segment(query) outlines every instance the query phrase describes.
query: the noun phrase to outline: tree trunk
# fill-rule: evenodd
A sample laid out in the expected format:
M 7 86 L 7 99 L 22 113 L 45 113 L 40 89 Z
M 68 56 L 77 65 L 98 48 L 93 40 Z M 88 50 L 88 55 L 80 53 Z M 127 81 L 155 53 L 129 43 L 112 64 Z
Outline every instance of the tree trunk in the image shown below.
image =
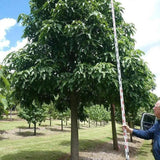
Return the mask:
M 127 122 L 129 123 L 129 127 L 133 128 L 133 124 L 132 121 Z M 130 136 L 130 142 L 133 142 L 133 137 L 131 133 Z
M 51 122 L 52 118 L 50 114 L 50 125 L 51 127 Z
M 36 135 L 36 123 L 34 123 L 34 135 Z
M 29 127 L 30 130 L 31 127 L 31 123 L 28 123 Z
M 12 107 L 10 110 L 10 120 L 12 120 Z
M 79 160 L 79 147 L 78 132 L 78 126 L 77 122 L 78 118 L 78 114 L 77 110 L 78 106 L 76 98 L 74 94 L 75 93 L 72 93 L 70 98 L 71 114 L 71 160 Z
M 61 131 L 63 131 L 63 119 L 61 119 Z
M 66 119 L 66 127 L 67 125 L 67 117 Z
M 113 145 L 113 149 L 118 151 L 119 147 L 118 149 L 118 144 L 117 135 L 116 128 L 115 115 L 115 105 L 113 104 L 111 104 L 111 119 L 112 127 L 112 131 Z

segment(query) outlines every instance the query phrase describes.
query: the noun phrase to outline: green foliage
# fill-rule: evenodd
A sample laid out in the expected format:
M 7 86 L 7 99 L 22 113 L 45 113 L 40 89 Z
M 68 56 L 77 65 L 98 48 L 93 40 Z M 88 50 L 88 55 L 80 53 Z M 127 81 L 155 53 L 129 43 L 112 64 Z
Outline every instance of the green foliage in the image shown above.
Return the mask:
M 4 73 L 4 67 L 0 65 L 0 119 L 2 118 L 2 114 L 7 112 L 6 111 L 6 110 L 8 106 L 8 103 L 6 99 L 7 93 L 9 92 L 10 86 L 9 82 L 6 77 L 5 78 L 3 71 Z
M 109 112 L 105 109 L 103 105 L 94 105 L 88 108 L 85 108 L 86 111 L 89 119 L 97 122 L 102 122 L 103 121 L 108 122 L 110 119 L 110 112 Z
M 28 123 L 28 124 L 32 123 L 34 124 L 39 123 L 40 125 L 43 120 L 44 122 L 47 116 L 47 112 L 45 107 L 44 109 L 44 107 L 39 105 L 38 103 L 34 102 L 33 103 L 31 106 L 25 107 L 21 106 L 20 110 L 19 111 L 18 116 L 22 118 L 23 119 L 25 119 Z
M 13 83 L 14 83 L 16 91 L 16 96 L 23 104 L 30 105 L 36 96 L 39 101 L 50 103 L 51 100 L 54 101 L 54 95 L 59 95 L 59 99 L 57 103 L 63 99 L 63 100 L 66 105 L 57 105 L 57 107 L 64 106 L 68 106 L 69 97 L 71 92 L 75 91 L 83 104 L 82 107 L 89 101 L 93 101 L 93 97 L 99 97 L 99 99 L 94 98 L 94 101 L 101 101 L 105 97 L 110 95 L 111 91 L 118 91 L 118 84 L 117 77 L 113 44 L 113 37 L 110 6 L 109 2 L 105 0 L 100 2 L 93 0 L 88 2 L 84 0 L 80 1 L 43 1 L 43 3 L 30 0 L 31 8 L 31 13 L 28 15 L 20 15 L 19 19 L 25 27 L 24 33 L 24 37 L 26 37 L 33 43 L 30 43 L 23 49 L 15 53 L 10 54 L 7 58 L 7 62 L 10 68 L 15 70 Z M 118 3 L 116 3 L 116 8 L 117 12 L 116 15 L 120 25 L 121 21 L 126 26 L 120 31 L 128 35 L 128 29 L 121 17 L 121 9 Z M 133 27 L 129 26 L 130 30 Z

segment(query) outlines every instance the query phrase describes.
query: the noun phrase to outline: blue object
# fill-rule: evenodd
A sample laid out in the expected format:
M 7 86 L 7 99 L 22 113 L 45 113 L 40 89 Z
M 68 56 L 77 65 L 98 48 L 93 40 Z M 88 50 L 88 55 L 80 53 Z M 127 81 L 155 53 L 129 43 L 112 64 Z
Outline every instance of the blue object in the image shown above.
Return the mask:
M 133 129 L 133 135 L 140 138 L 148 140 L 151 139 L 153 139 L 153 153 L 155 160 L 160 160 L 160 120 L 157 120 L 153 126 L 149 129 L 144 131 L 145 130 L 139 130 Z

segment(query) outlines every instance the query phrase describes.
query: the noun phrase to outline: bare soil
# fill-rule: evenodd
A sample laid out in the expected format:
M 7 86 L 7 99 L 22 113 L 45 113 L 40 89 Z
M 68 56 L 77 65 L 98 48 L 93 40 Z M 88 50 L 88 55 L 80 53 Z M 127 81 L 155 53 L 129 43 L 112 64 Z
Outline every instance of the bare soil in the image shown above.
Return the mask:
M 80 152 L 80 154 L 81 160 L 123 160 L 127 159 L 125 157 L 124 142 L 123 137 L 120 137 L 118 141 L 119 143 L 119 151 L 113 150 L 113 144 L 111 140 L 108 144 L 107 142 L 104 144 L 100 146 L 98 146 L 92 150 L 83 152 Z M 134 141 L 133 142 L 129 142 L 129 154 L 130 160 L 136 160 L 138 151 L 142 145 L 143 144 L 143 140 L 138 138 L 134 137 Z

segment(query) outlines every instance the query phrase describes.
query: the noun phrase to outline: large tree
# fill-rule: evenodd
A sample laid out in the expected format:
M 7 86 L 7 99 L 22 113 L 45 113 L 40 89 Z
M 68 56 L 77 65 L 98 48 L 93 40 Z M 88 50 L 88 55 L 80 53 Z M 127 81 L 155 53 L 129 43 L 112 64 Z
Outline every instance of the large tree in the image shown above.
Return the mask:
M 10 69 L 14 70 L 14 79 L 13 83 L 15 88 L 15 96 L 23 106 L 30 106 L 34 100 L 35 100 L 42 104 L 43 102 L 50 103 L 50 101 L 54 101 L 55 105 L 59 110 L 63 111 L 70 107 L 71 111 L 71 160 L 78 160 L 78 132 L 77 119 L 83 117 L 79 113 L 83 112 L 84 106 L 88 106 L 91 102 L 94 104 L 101 104 L 105 103 L 114 104 L 119 104 L 118 82 L 116 68 L 116 60 L 114 52 L 114 45 L 112 25 L 112 18 L 111 14 L 110 1 L 104 0 L 92 0 L 88 1 L 84 0 L 30 0 L 30 6 L 31 10 L 29 15 L 20 14 L 19 20 L 25 27 L 23 37 L 27 37 L 29 42 L 26 47 L 14 53 L 11 53 L 7 58 Z M 123 9 L 121 8 L 119 3 L 115 3 L 115 10 L 119 42 L 120 54 L 122 58 L 131 52 L 129 51 L 134 49 L 134 40 L 132 36 L 134 32 L 134 26 L 130 24 L 125 23 L 122 16 Z

